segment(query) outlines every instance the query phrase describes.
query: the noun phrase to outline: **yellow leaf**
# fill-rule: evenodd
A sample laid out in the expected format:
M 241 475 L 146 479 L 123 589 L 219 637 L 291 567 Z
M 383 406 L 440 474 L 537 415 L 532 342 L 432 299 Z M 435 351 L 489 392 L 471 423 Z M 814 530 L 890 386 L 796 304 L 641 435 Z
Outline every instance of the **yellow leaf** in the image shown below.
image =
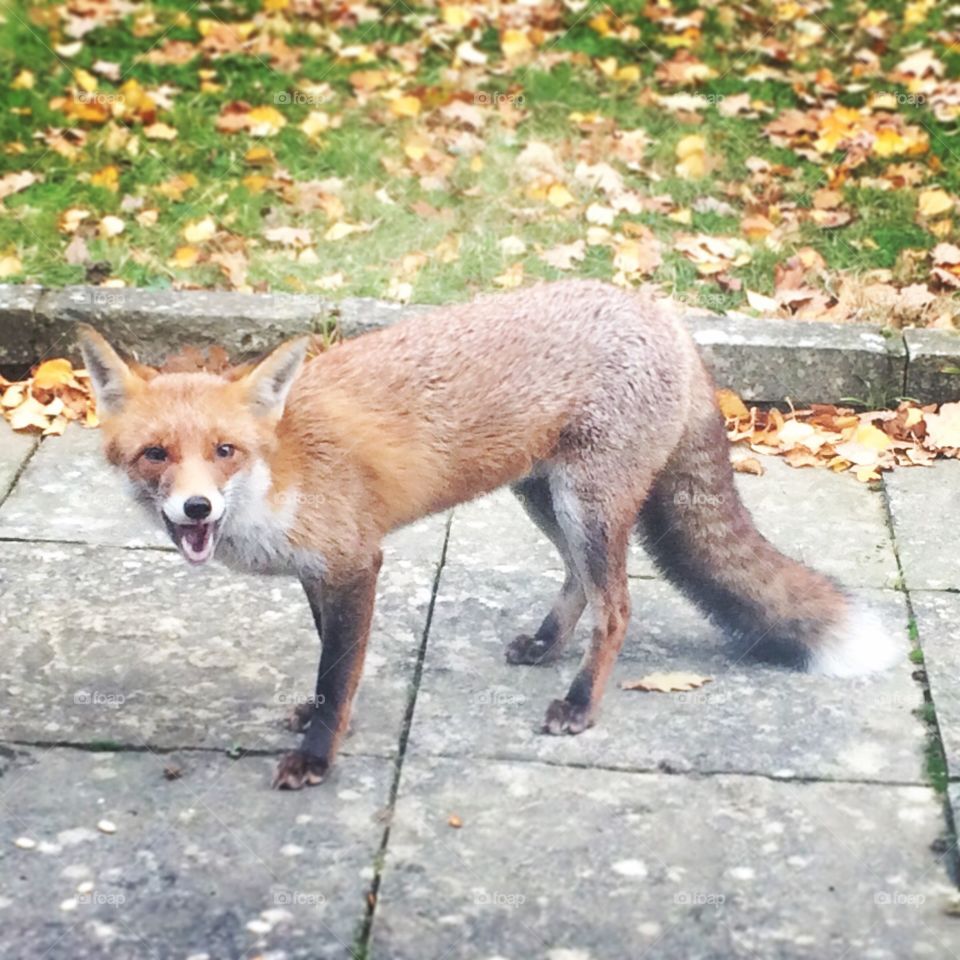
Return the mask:
M 251 109 L 247 115 L 247 121 L 250 133 L 254 136 L 274 136 L 287 122 L 284 116 L 273 107 L 263 106 Z
M 144 128 L 144 136 L 148 139 L 170 141 L 176 138 L 178 134 L 176 129 L 169 125 L 161 122 L 156 122 Z
M 464 27 L 470 21 L 470 14 L 466 7 L 459 4 L 450 4 L 442 7 L 442 17 L 445 24 L 456 29 Z
M 192 173 L 187 173 L 174 176 L 155 187 L 157 192 L 171 200 L 175 201 L 179 201 L 187 190 L 194 188 L 198 185 L 198 178 Z
M 676 145 L 675 152 L 678 159 L 682 160 L 693 154 L 700 153 L 704 153 L 706 149 L 706 142 L 704 137 L 700 135 L 695 134 L 683 137 Z
M 873 145 L 873 153 L 881 157 L 890 156 L 905 152 L 909 146 L 909 142 L 897 131 L 889 128 L 884 128 L 877 133 Z
M 737 420 L 742 419 L 749 418 L 749 411 L 737 393 L 726 388 L 716 390 L 716 399 L 721 412 L 725 419 L 733 419 Z
M 270 178 L 260 174 L 253 174 L 243 177 L 241 182 L 246 189 L 251 193 L 256 194 L 262 192 L 270 182 Z
M 99 170 L 92 174 L 90 179 L 91 185 L 102 187 L 113 192 L 117 192 L 119 188 L 119 170 L 117 166 L 113 165 L 109 165 Z
M 688 135 L 680 140 L 676 147 L 676 155 L 679 161 L 675 168 L 678 175 L 686 179 L 697 179 L 702 177 L 707 173 L 706 150 L 706 142 L 704 137 L 700 135 Z
M 206 217 L 199 221 L 195 221 L 187 224 L 183 231 L 184 239 L 191 244 L 204 242 L 212 238 L 215 234 L 217 229 L 215 221 L 210 217 Z
M 91 93 L 95 91 L 97 87 L 97 78 L 92 74 L 82 68 L 77 68 L 74 72 L 74 79 L 78 87 L 83 91 L 87 93 Z
M 602 36 L 608 35 L 612 30 L 610 25 L 608 16 L 603 13 L 589 20 L 587 25 L 596 32 Z
M 186 268 L 193 267 L 198 261 L 200 256 L 200 252 L 196 247 L 190 246 L 180 246 L 175 251 L 172 260 L 177 267 Z
M 630 65 L 618 69 L 615 75 L 617 80 L 627 83 L 634 83 L 639 82 L 641 75 L 640 68 L 635 65 Z
M 0 278 L 6 278 L 18 275 L 23 272 L 22 264 L 19 258 L 15 255 L 5 255 L 0 257 Z
M 263 6 L 265 11 L 270 12 L 279 12 L 288 8 L 290 0 L 264 0 Z
M 506 59 L 513 59 L 522 55 L 528 52 L 532 49 L 532 44 L 526 33 L 515 29 L 506 29 L 501 36 L 501 48 Z
M 661 257 L 659 245 L 655 239 L 651 238 L 643 240 L 627 239 L 617 246 L 613 260 L 613 267 L 627 275 L 644 274 L 652 273 L 661 264 Z
M 259 145 L 250 148 L 246 153 L 244 157 L 245 163 L 251 166 L 266 166 L 271 165 L 275 162 L 275 158 L 271 149 L 265 146 Z
M 547 201 L 554 207 L 561 208 L 575 202 L 575 199 L 565 185 L 557 183 L 553 183 L 549 188 L 546 197 Z
M 398 117 L 409 118 L 413 118 L 419 115 L 421 108 L 421 103 L 419 99 L 413 96 L 403 96 L 390 102 L 390 110 L 392 114 Z
M 920 191 L 918 198 L 918 210 L 923 217 L 934 217 L 952 210 L 954 205 L 953 199 L 943 189 L 929 189 Z
M 366 232 L 373 228 L 367 224 L 353 224 L 342 221 L 333 224 L 324 235 L 324 239 L 331 242 L 338 241 L 357 232 Z
M 871 424 L 862 424 L 858 426 L 853 438 L 853 441 L 861 444 L 870 449 L 880 450 L 884 450 L 888 448 L 892 442 L 889 436 L 883 431 Z
M 22 69 L 13 80 L 9 86 L 13 89 L 33 89 L 35 82 L 35 76 L 32 71 L 26 69 Z
M 403 146 L 404 152 L 408 159 L 415 163 L 423 159 L 430 148 L 430 142 L 426 138 L 419 134 L 413 134 L 406 139 Z
M 33 387 L 43 390 L 49 390 L 55 387 L 64 385 L 74 380 L 72 365 L 69 360 L 61 358 L 46 361 L 39 365 L 33 376 Z
M 300 124 L 300 128 L 308 138 L 314 139 L 331 127 L 330 115 L 321 111 L 310 111 L 304 121 Z

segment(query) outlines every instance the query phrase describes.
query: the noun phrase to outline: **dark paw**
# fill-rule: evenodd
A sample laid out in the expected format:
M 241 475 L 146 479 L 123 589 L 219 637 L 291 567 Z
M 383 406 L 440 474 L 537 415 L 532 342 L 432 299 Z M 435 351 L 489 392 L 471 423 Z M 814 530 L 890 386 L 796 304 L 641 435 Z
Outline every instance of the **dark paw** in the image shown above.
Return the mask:
M 272 784 L 273 789 L 298 790 L 305 786 L 311 786 L 319 784 L 324 780 L 329 768 L 328 760 L 309 755 L 300 751 L 294 751 L 283 756 L 278 764 Z
M 546 663 L 556 658 L 558 651 L 556 645 L 525 635 L 521 635 L 506 646 L 505 656 L 508 663 L 512 664 L 537 665 Z
M 565 700 L 554 700 L 549 705 L 541 732 L 552 735 L 577 734 L 582 732 L 592 725 L 589 707 L 575 705 Z
M 315 709 L 313 703 L 302 703 L 295 706 L 290 712 L 285 719 L 285 725 L 287 729 L 297 733 L 302 733 L 309 727 L 314 714 Z

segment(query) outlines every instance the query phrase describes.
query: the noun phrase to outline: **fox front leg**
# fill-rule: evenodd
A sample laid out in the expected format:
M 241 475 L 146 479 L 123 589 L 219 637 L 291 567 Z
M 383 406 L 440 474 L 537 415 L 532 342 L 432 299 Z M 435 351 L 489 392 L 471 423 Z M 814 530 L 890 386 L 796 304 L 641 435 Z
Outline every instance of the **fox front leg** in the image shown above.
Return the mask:
M 383 555 L 379 552 L 365 564 L 345 578 L 302 579 L 317 624 L 322 623 L 321 654 L 315 695 L 301 749 L 285 754 L 278 765 L 272 786 L 281 789 L 297 789 L 322 782 L 330 767 L 349 724 L 351 706 L 361 675 L 371 625 L 377 578 Z

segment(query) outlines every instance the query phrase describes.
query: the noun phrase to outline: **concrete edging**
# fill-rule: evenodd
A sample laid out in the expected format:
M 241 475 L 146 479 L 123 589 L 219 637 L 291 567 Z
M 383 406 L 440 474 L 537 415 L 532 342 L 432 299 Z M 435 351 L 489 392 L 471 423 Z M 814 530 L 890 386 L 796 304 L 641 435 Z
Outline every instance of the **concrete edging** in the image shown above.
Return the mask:
M 147 364 L 186 344 L 224 346 L 232 356 L 256 355 L 286 337 L 318 331 L 335 320 L 346 337 L 356 336 L 432 307 L 394 304 L 366 298 L 348 298 L 338 302 L 304 294 L 244 294 L 229 292 L 145 290 L 77 286 L 51 290 L 35 286 L 0 285 L 0 366 L 28 366 L 39 358 L 60 355 L 75 357 L 74 326 L 87 321 Z M 732 387 L 747 401 L 835 402 L 853 397 L 874 405 L 904 395 L 926 403 L 960 399 L 960 333 L 936 330 L 883 331 L 871 326 L 808 323 L 738 317 L 689 316 L 686 320 L 713 369 L 718 385 Z

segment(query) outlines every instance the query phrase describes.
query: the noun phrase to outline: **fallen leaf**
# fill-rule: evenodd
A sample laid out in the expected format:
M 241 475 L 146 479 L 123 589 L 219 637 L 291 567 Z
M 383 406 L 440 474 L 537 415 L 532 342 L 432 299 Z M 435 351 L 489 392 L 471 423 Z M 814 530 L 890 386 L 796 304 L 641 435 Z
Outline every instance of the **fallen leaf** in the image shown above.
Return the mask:
M 185 240 L 190 244 L 202 243 L 211 239 L 217 233 L 217 227 L 215 221 L 210 217 L 206 217 L 200 220 L 188 223 L 183 229 L 182 234 Z
M 621 684 L 621 688 L 625 690 L 635 690 L 649 692 L 678 692 L 687 691 L 699 688 L 712 681 L 712 678 L 688 672 L 670 672 L 668 673 L 653 673 L 635 681 L 626 681 Z

